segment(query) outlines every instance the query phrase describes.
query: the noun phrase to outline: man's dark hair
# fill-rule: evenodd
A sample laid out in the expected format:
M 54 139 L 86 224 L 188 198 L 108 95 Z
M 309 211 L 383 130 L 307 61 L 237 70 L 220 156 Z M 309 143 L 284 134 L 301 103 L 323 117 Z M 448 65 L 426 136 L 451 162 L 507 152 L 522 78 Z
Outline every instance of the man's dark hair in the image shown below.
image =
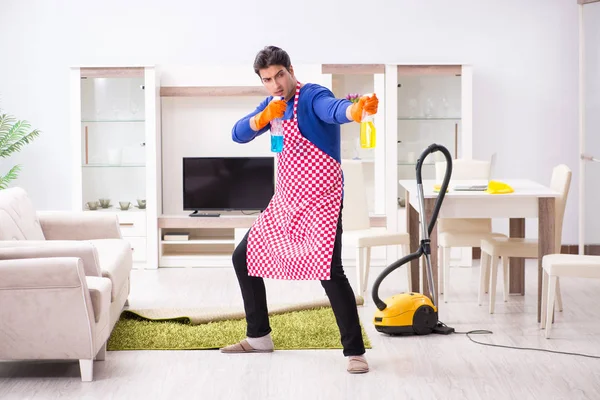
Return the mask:
M 286 51 L 278 47 L 274 46 L 265 46 L 256 56 L 254 63 L 254 70 L 256 74 L 260 76 L 259 70 L 267 68 L 273 65 L 281 65 L 285 67 L 289 71 L 291 65 L 291 61 L 289 56 Z

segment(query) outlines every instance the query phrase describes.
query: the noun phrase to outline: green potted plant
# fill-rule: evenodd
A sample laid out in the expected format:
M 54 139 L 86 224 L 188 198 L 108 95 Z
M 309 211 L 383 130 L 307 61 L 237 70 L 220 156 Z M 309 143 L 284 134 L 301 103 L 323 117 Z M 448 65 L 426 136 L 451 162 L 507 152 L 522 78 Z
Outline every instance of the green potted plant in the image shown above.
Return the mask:
M 21 150 L 24 146 L 32 141 L 39 135 L 40 131 L 36 129 L 32 130 L 30 125 L 27 121 L 19 120 L 12 116 L 7 114 L 0 114 L 0 158 L 7 158 L 11 155 Z M 15 165 L 4 175 L 0 174 L 0 189 L 6 189 L 9 183 L 17 178 L 21 169 L 21 165 Z

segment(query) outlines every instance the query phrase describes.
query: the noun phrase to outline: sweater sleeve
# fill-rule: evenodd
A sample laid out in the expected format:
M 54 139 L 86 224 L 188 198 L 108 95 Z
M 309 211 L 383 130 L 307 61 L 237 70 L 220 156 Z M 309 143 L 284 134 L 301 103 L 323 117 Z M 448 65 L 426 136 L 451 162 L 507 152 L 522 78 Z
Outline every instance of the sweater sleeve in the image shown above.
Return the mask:
M 316 92 L 313 99 L 313 109 L 318 118 L 327 123 L 332 124 L 345 124 L 353 121 L 346 117 L 346 108 L 352 104 L 349 100 L 343 99 L 337 99 L 330 90 L 324 87 L 320 87 Z
M 265 132 L 270 129 L 270 124 L 269 124 L 258 131 L 254 131 L 250 126 L 250 119 L 260 112 L 264 110 L 269 101 L 269 98 L 267 98 L 252 112 L 239 120 L 234 124 L 232 131 L 232 140 L 237 143 L 247 143 L 251 141 Z

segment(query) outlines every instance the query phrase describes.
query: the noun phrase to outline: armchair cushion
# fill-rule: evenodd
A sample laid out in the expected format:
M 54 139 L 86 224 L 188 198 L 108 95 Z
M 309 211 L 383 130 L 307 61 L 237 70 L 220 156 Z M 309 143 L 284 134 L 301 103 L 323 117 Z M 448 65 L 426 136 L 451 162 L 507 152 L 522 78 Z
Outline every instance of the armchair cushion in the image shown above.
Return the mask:
M 81 278 L 83 274 L 79 269 L 83 267 L 81 261 L 73 257 L 53 257 L 49 258 L 39 257 L 41 258 L 29 259 L 25 258 L 19 259 L 14 259 L 0 260 L 0 273 L 2 277 L 0 280 L 0 290 L 26 290 L 34 288 L 40 288 L 44 290 L 78 288 L 81 284 Z
M 64 212 L 39 212 L 37 213 L 44 236 L 48 240 L 86 240 L 116 238 L 122 238 L 117 216 L 115 214 L 96 212 Z
M 0 191 L 0 240 L 44 240 L 45 238 L 39 221 L 32 203 L 24 190 L 18 187 L 16 188 L 11 188 Z
M 0 240 L 26 240 L 22 232 L 17 225 L 14 220 L 7 211 L 0 209 Z
M 102 276 L 110 279 L 112 283 L 111 294 L 111 302 L 116 299 L 121 289 L 126 282 L 130 274 L 133 265 L 131 244 L 127 241 L 122 239 L 97 239 L 89 242 L 97 249 L 99 257 L 99 264 L 102 270 Z
M 87 286 L 89 291 L 94 313 L 95 322 L 99 323 L 101 315 L 108 315 L 111 301 L 110 299 L 111 295 L 111 289 L 112 285 L 109 278 L 91 277 L 87 276 L 86 279 Z
M 112 284 L 111 291 L 111 302 L 115 300 L 128 278 L 132 268 L 132 252 L 130 243 L 123 239 L 98 239 L 87 241 L 32 241 L 28 240 L 0 241 L 0 260 L 21 259 L 47 257 L 77 257 L 82 259 L 86 276 L 92 276 L 109 278 Z
M 43 240 L 39 241 L 33 240 L 13 240 L 9 241 L 0 241 L 0 259 L 4 260 L 51 257 L 75 257 L 80 258 L 83 262 L 84 273 L 88 276 L 101 276 L 101 266 L 99 256 L 96 248 L 92 243 L 83 241 L 49 241 Z

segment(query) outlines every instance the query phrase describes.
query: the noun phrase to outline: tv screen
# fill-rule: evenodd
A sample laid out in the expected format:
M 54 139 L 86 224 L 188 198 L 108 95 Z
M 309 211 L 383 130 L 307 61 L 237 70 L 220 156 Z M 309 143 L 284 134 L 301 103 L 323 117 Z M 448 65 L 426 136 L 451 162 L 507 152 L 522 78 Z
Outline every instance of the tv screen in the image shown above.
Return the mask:
M 183 161 L 183 210 L 264 210 L 268 205 L 274 193 L 275 182 L 273 157 L 185 157 Z

